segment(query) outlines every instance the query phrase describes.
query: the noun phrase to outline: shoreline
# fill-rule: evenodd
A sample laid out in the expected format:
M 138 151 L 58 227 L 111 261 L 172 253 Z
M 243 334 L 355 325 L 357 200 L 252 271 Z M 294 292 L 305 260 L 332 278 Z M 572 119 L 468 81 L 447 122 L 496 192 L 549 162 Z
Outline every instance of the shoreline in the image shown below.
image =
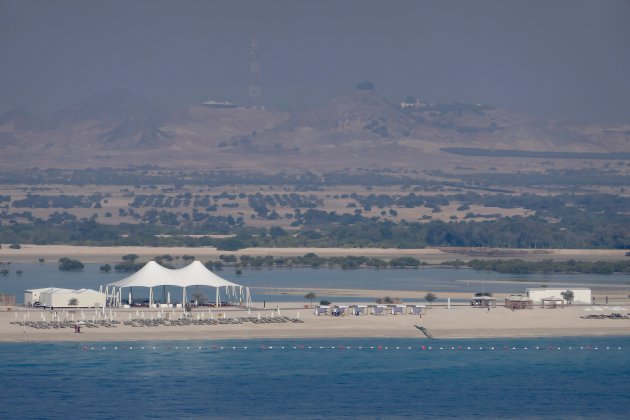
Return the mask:
M 559 261 L 574 259 L 586 261 L 613 261 L 625 259 L 627 250 L 605 249 L 527 249 L 440 247 L 430 247 L 414 249 L 382 248 L 270 248 L 266 247 L 241 249 L 237 251 L 222 251 L 212 247 L 157 247 L 135 246 L 103 246 L 45 245 L 21 244 L 21 249 L 11 249 L 9 244 L 1 244 L 0 253 L 0 261 L 13 262 L 38 262 L 39 258 L 56 261 L 60 258 L 67 257 L 78 259 L 85 263 L 113 263 L 121 261 L 121 256 L 136 253 L 141 261 L 147 261 L 159 255 L 169 254 L 175 257 L 181 257 L 185 255 L 194 255 L 198 260 L 218 259 L 220 255 L 236 255 L 291 257 L 302 256 L 308 253 L 314 253 L 321 257 L 363 256 L 388 259 L 409 256 L 431 264 L 439 264 L 446 261 L 459 259 L 468 260 L 476 258 L 489 259 L 511 259 L 518 258 L 530 261 L 538 261 L 552 259 Z
M 536 307 L 531 310 L 512 311 L 500 306 L 489 310 L 462 305 L 450 307 L 440 306 L 427 307 L 426 315 L 421 317 L 410 315 L 372 315 L 333 317 L 328 315 L 315 316 L 312 309 L 297 303 L 270 303 L 268 307 L 280 308 L 281 316 L 300 319 L 304 323 L 273 323 L 257 324 L 246 322 L 241 324 L 138 327 L 122 324 L 129 319 L 157 319 L 159 310 L 146 308 L 138 309 L 122 309 L 107 311 L 105 316 L 93 310 L 58 311 L 59 317 L 67 319 L 71 316 L 77 321 L 84 311 L 86 321 L 96 316 L 117 320 L 122 323 L 115 328 L 84 328 L 81 334 L 75 334 L 72 328 L 56 329 L 38 329 L 16 325 L 10 322 L 26 319 L 37 321 L 43 316 L 50 321 L 52 312 L 48 310 L 22 308 L 0 311 L 0 343 L 19 342 L 75 342 L 79 343 L 98 342 L 166 341 L 189 340 L 256 340 L 369 338 L 380 339 L 409 338 L 431 343 L 414 325 L 422 325 L 437 339 L 485 339 L 518 338 L 630 336 L 630 319 L 586 319 L 580 317 L 591 314 L 630 313 L 630 303 L 626 300 L 609 306 L 571 305 L 561 309 L 543 309 Z M 243 308 L 227 307 L 210 310 L 206 308 L 193 310 L 191 319 L 207 318 L 224 316 L 228 318 L 255 317 L 270 318 L 276 310 L 257 308 L 248 311 Z M 166 310 L 175 320 L 181 311 Z

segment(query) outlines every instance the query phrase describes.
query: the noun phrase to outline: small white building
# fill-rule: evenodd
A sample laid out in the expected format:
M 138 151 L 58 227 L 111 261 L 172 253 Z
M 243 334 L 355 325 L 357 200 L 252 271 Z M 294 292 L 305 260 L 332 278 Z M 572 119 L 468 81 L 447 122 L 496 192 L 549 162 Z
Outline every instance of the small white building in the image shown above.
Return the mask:
M 563 298 L 562 292 L 563 293 L 567 291 L 572 291 L 574 296 L 573 297 L 572 303 L 577 304 L 591 304 L 592 300 L 591 289 L 587 288 L 578 288 L 571 287 L 567 288 L 526 288 L 527 297 L 533 301 L 536 304 L 540 303 L 542 299 L 555 298 Z
M 25 290 L 25 305 L 32 306 L 35 302 L 39 302 L 39 305 L 48 308 L 52 308 L 57 307 L 61 308 L 68 307 L 75 307 L 86 308 L 103 307 L 105 304 L 105 294 L 91 289 L 82 289 L 76 290 L 57 288 L 47 288 L 43 289 Z M 76 299 L 77 305 L 70 305 L 71 300 Z
M 47 290 L 52 289 L 49 287 L 47 288 L 32 289 L 26 290 L 24 292 L 24 305 L 27 306 L 32 306 L 35 304 L 40 302 L 40 293 Z

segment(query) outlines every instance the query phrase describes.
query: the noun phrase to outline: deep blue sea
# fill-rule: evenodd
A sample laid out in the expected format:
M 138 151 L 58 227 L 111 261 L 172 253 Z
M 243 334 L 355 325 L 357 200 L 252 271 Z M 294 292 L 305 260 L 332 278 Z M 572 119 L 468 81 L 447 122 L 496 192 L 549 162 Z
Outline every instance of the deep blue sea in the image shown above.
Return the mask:
M 433 340 L 390 339 L 308 340 L 245 340 L 109 343 L 32 343 L 0 344 L 0 418 L 100 418 L 332 418 L 574 418 L 627 419 L 630 408 L 630 337 L 567 338 Z

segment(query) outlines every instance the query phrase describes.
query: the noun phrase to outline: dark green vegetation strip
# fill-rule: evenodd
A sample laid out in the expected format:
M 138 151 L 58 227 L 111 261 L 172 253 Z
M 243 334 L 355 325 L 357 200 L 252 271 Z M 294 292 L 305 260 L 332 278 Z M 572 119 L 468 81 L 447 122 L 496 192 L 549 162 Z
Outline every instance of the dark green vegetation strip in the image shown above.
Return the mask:
M 483 260 L 475 259 L 470 261 L 467 265 L 475 270 L 494 271 L 502 273 L 519 274 L 532 274 L 537 273 L 548 274 L 567 273 L 603 274 L 624 273 L 630 273 L 630 260 L 624 261 L 604 262 L 600 261 L 596 262 L 574 261 L 576 260 L 562 261 L 545 260 L 543 261 L 525 261 L 520 259 L 502 260 Z
M 630 153 L 626 152 L 605 153 L 589 152 L 563 152 L 541 151 L 508 150 L 500 149 L 463 148 L 462 148 L 441 148 L 440 150 L 448 153 L 469 156 L 494 157 L 538 158 L 565 159 L 587 159 L 610 160 L 630 160 Z
M 611 194 L 560 194 L 551 196 L 530 194 L 479 194 L 475 193 L 439 194 L 409 192 L 393 194 L 341 194 L 330 199 L 347 199 L 347 208 L 338 212 L 321 210 L 327 197 L 290 192 L 281 194 L 245 193 L 197 194 L 188 191 L 175 195 L 170 186 L 259 184 L 265 180 L 271 185 L 293 185 L 295 190 L 341 185 L 356 185 L 369 182 L 375 185 L 401 185 L 401 190 L 440 191 L 457 184 L 429 182 L 419 188 L 411 178 L 387 171 L 377 172 L 289 175 L 283 174 L 263 176 L 251 174 L 213 173 L 171 171 L 147 167 L 127 170 L 29 170 L 0 173 L 0 182 L 32 185 L 62 183 L 72 184 L 127 185 L 136 183 L 156 192 L 149 194 L 128 194 L 128 204 L 118 210 L 122 223 L 115 225 L 99 223 L 97 215 L 81 219 L 65 210 L 52 213 L 45 219 L 34 217 L 31 208 L 78 209 L 100 208 L 107 198 L 99 192 L 84 196 L 38 194 L 33 187 L 26 198 L 14 201 L 7 195 L 0 196 L 0 243 L 169 246 L 216 246 L 220 249 L 233 250 L 248 247 L 372 247 L 417 248 L 428 246 L 502 247 L 511 248 L 607 248 L 630 249 L 630 224 L 628 220 L 630 198 Z M 478 174 L 477 184 L 504 182 L 508 185 L 540 181 L 543 185 L 556 184 L 571 176 L 573 182 L 596 177 L 594 171 L 569 174 L 565 172 L 540 174 L 544 179 L 531 178 L 532 174 Z M 436 214 L 451 203 L 457 203 L 460 217 L 448 222 L 430 221 L 431 217 L 424 214 L 425 223 L 398 219 L 398 211 L 402 208 L 426 207 Z M 251 227 L 237 209 L 227 216 L 217 215 L 218 206 L 234 208 L 236 196 L 254 211 L 252 219 L 269 221 L 270 229 Z M 504 217 L 500 214 L 481 214 L 468 210 L 473 205 L 503 209 L 527 209 L 533 214 L 529 216 Z M 611 185 L 629 178 L 604 173 Z M 189 237 L 210 234 L 235 234 L 232 238 Z M 464 177 L 435 173 L 443 177 Z M 374 208 L 379 208 L 379 216 L 374 216 Z M 152 182 L 166 188 L 159 189 Z

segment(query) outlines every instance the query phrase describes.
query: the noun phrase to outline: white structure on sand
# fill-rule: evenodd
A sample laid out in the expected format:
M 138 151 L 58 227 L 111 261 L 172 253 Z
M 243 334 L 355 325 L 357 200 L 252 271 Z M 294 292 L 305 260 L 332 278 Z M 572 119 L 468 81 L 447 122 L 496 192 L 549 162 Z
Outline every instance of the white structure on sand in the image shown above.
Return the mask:
M 563 293 L 569 291 L 573 292 L 573 296 L 572 303 L 579 304 L 591 304 L 592 302 L 591 289 L 587 288 L 578 288 L 570 287 L 562 289 L 554 288 L 527 288 L 526 290 L 528 298 L 532 300 L 535 304 L 540 303 L 542 299 L 556 298 L 563 299 Z
M 32 306 L 37 305 L 48 308 L 64 308 L 68 307 L 91 308 L 102 308 L 105 304 L 105 294 L 91 289 L 82 289 L 76 290 L 50 287 L 48 288 L 24 290 L 24 302 L 26 306 Z
M 251 306 L 251 298 L 249 288 L 226 280 L 218 276 L 208 269 L 200 261 L 195 261 L 185 267 L 178 269 L 165 268 L 154 261 L 150 261 L 141 269 L 135 273 L 119 281 L 108 284 L 105 288 L 108 306 L 122 307 L 122 289 L 127 287 L 129 296 L 128 302 L 132 302 L 132 296 L 131 287 L 144 287 L 149 288 L 149 306 L 154 307 L 154 299 L 153 288 L 161 286 L 174 286 L 182 288 L 182 302 L 186 304 L 186 287 L 193 286 L 206 286 L 215 288 L 215 306 L 221 306 L 221 289 L 227 301 L 247 306 Z M 163 304 L 169 305 L 170 301 Z

